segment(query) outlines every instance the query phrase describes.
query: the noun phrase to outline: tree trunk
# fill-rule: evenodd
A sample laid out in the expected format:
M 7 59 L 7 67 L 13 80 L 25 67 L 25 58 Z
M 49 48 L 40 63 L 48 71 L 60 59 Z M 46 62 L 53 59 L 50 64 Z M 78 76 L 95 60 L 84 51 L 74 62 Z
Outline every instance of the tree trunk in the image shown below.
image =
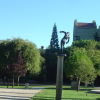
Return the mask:
M 19 75 L 17 81 L 17 86 L 19 86 L 19 77 L 20 79 Z
M 78 78 L 76 74 L 77 86 L 77 91 L 79 91 L 79 87 Z
M 84 83 L 85 88 L 86 87 L 86 83 Z
M 78 81 L 78 77 L 76 75 L 77 83 L 77 91 L 79 91 L 79 86 Z
M 86 97 L 87 95 L 87 82 L 86 84 Z
M 91 85 L 92 83 L 92 88 L 94 88 L 94 81 L 92 81 L 92 82 Z
M 8 77 L 6 73 L 7 79 L 7 89 L 8 87 Z
M 3 83 L 4 84 L 5 84 L 6 76 L 4 76 Z
M 13 78 L 12 89 L 14 85 L 14 77 L 13 75 Z
M 80 80 L 82 79 L 79 79 L 78 85 L 78 89 L 80 89 Z

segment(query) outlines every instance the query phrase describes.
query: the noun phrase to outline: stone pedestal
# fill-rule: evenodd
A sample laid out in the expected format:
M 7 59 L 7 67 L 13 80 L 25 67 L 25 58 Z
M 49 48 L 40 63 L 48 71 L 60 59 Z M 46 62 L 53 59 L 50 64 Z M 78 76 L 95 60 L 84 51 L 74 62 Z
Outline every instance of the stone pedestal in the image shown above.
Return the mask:
M 71 81 L 71 89 L 76 89 L 77 91 L 77 81 Z
M 56 100 L 62 100 L 62 92 L 63 78 L 63 61 L 64 63 L 63 59 L 65 55 L 66 54 L 58 54 L 57 57 L 58 57 L 57 66 L 57 71 L 56 84 Z

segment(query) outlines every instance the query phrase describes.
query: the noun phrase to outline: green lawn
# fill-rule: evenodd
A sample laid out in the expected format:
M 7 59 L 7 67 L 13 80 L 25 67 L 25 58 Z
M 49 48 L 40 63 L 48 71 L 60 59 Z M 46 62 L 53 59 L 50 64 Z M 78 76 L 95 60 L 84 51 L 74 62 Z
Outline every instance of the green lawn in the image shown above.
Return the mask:
M 86 91 L 85 87 L 81 87 L 79 92 L 75 91 L 77 90 L 73 90 L 69 89 L 72 87 L 67 86 L 63 86 L 62 96 L 62 100 L 100 100 L 100 94 L 98 94 L 88 93 L 86 97 Z M 48 86 L 50 87 L 45 86 L 45 87 L 41 92 L 36 95 L 31 99 L 29 100 L 55 100 L 56 92 L 56 87 L 54 86 Z M 88 91 L 95 89 L 96 89 L 98 88 L 94 88 L 88 87 Z

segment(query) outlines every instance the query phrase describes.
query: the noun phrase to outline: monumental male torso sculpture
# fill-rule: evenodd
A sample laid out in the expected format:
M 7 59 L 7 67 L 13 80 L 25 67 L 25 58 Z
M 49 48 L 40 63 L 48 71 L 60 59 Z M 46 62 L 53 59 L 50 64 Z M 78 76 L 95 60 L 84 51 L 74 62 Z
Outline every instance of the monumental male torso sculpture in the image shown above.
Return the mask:
M 63 49 L 65 42 L 66 42 L 66 45 L 68 43 L 70 39 L 70 35 L 69 32 L 60 31 L 60 33 L 64 33 L 65 34 L 61 41 L 61 55 L 63 53 Z M 67 43 L 66 41 L 67 39 L 68 39 Z

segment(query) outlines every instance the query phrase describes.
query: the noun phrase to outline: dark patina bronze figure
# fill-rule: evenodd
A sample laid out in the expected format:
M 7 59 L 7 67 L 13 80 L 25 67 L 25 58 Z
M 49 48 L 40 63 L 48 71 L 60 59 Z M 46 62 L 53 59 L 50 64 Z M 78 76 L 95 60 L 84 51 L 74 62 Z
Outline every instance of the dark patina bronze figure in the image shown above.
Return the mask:
M 70 35 L 69 32 L 60 31 L 60 33 L 65 33 L 65 34 L 61 41 L 61 55 L 63 53 L 63 49 L 65 42 L 66 42 L 66 45 L 68 43 L 70 39 Z M 66 41 L 67 39 L 68 39 L 67 43 Z

